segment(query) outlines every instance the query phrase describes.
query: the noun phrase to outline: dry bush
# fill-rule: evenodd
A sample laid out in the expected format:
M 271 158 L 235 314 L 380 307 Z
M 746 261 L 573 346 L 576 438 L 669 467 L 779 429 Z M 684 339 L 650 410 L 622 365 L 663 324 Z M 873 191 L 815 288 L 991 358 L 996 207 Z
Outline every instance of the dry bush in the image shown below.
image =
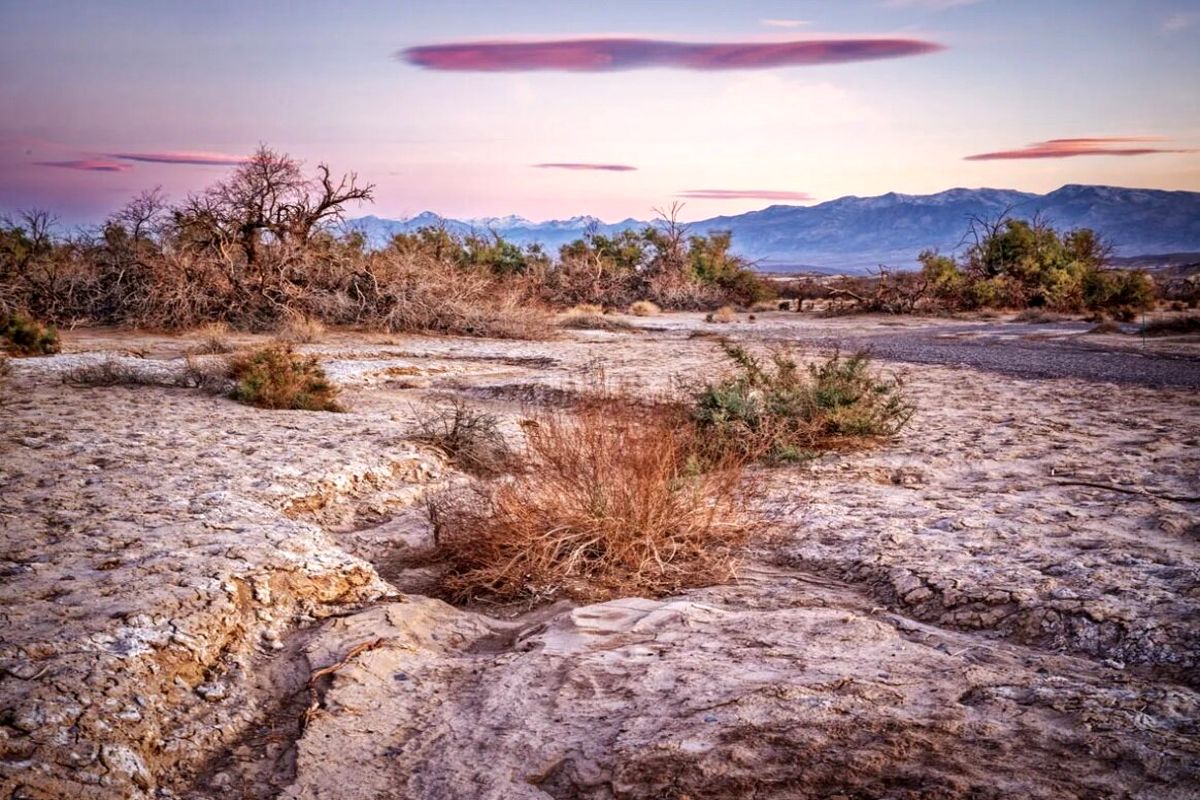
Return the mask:
M 722 341 L 722 348 L 736 369 L 721 380 L 691 389 L 694 402 L 694 417 L 704 434 L 702 440 L 709 458 L 725 458 L 731 452 L 750 458 L 794 462 L 819 451 L 845 447 L 895 435 L 906 425 L 916 409 L 903 394 L 900 379 L 881 377 L 871 371 L 869 357 L 861 353 L 843 359 L 838 353 L 803 370 L 786 351 L 775 351 L 767 365 L 739 346 Z
M 1029 308 L 1018 313 L 1012 320 L 1014 322 L 1034 324 L 1045 324 L 1061 322 L 1070 318 L 1063 314 L 1053 312 L 1040 308 Z
M 483 477 L 494 476 L 508 471 L 514 465 L 514 455 L 499 427 L 496 416 L 472 408 L 460 400 L 454 400 L 450 407 L 420 419 L 416 439 L 439 449 L 457 466 L 467 472 Z
M 309 344 L 317 342 L 324 336 L 327 330 L 325 325 L 318 320 L 308 315 L 300 313 L 294 313 L 289 315 L 277 332 L 277 337 L 282 341 L 297 344 Z
M 1086 332 L 1089 334 L 1119 334 L 1123 332 L 1120 324 L 1110 320 L 1105 320 L 1100 322 Z
M 648 300 L 640 300 L 633 303 L 629 308 L 629 313 L 635 316 L 655 316 L 661 313 L 661 308 L 654 303 Z
M 9 315 L 0 315 L 0 336 L 5 350 L 14 355 L 28 356 L 53 354 L 59 352 L 60 344 L 57 332 L 54 328 L 42 324 L 36 320 L 23 314 L 17 313 Z
M 240 402 L 260 408 L 320 411 L 344 411 L 338 402 L 338 390 L 327 378 L 316 358 L 300 356 L 287 345 L 272 345 L 250 352 L 236 355 L 229 362 L 229 372 L 234 382 L 233 397 Z
M 526 424 L 529 469 L 510 479 L 434 499 L 429 506 L 437 548 L 447 567 L 443 586 L 452 597 L 537 601 L 560 595 L 582 601 L 635 594 L 661 595 L 730 578 L 736 565 L 736 549 L 751 532 L 743 506 L 741 463 L 728 462 L 707 471 L 697 470 L 695 432 L 685 412 L 665 407 L 654 413 L 626 403 L 601 403 L 570 413 L 548 414 Z
M 577 330 L 602 331 L 626 331 L 635 330 L 636 326 L 619 319 L 613 319 L 602 314 L 595 314 L 587 312 L 579 312 L 574 307 L 558 321 L 559 327 L 570 327 Z
M 200 355 L 215 354 L 226 354 L 232 352 L 234 348 L 229 339 L 230 329 L 227 323 L 221 322 L 213 322 L 202 326 L 197 331 L 201 339 L 200 344 L 192 349 L 192 353 Z
M 637 327 L 624 321 L 605 316 L 598 306 L 582 304 L 569 309 L 559 322 L 560 327 L 575 329 L 618 330 L 632 330 Z
M 549 313 L 538 303 L 532 302 L 523 290 L 482 269 L 461 266 L 421 253 L 409 253 L 388 250 L 371 255 L 364 270 L 354 273 L 325 301 L 326 305 L 313 311 L 320 317 L 336 324 L 353 324 L 381 327 L 392 332 L 429 332 L 495 338 L 529 339 L 546 338 L 552 329 Z
M 214 394 L 231 394 L 234 387 L 234 380 L 231 361 L 227 358 L 201 358 L 190 354 L 186 356 L 185 368 L 176 379 L 176 385 L 182 388 L 194 388 Z
M 715 323 L 725 324 L 734 322 L 736 319 L 736 313 L 732 307 L 728 306 L 723 306 L 716 311 L 706 314 L 705 321 Z
M 1200 315 L 1189 314 L 1187 315 L 1161 318 L 1148 321 L 1140 331 L 1146 336 L 1159 336 L 1180 335 L 1200 332 Z

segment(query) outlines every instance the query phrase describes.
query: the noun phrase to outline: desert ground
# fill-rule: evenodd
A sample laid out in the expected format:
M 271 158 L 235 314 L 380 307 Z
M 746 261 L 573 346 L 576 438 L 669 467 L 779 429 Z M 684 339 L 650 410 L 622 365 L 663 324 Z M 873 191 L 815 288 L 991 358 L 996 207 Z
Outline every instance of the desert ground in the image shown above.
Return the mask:
M 1200 341 L 1087 334 L 1088 324 L 807 315 L 772 312 L 717 326 L 692 313 L 625 319 L 635 330 L 566 332 L 556 340 L 530 342 L 333 332 L 299 349 L 319 357 L 350 408 L 345 414 L 261 410 L 171 383 L 196 337 L 83 329 L 65 332 L 62 355 L 15 360 L 0 395 L 0 796 L 15 798 L 835 798 L 1192 798 L 1200 791 Z M 722 369 L 715 332 L 757 347 L 789 343 L 803 356 L 869 347 L 881 368 L 901 376 L 919 410 L 895 441 L 764 471 L 760 513 L 772 524 L 748 549 L 736 581 L 655 599 L 630 597 L 587 606 L 455 607 L 431 596 L 430 572 L 412 559 L 430 539 L 423 498 L 463 476 L 412 436 L 419 416 L 458 397 L 501 416 L 514 438 L 530 409 L 559 402 L 598 364 L 610 377 L 647 390 Z M 150 385 L 76 388 L 60 380 L 71 367 L 109 358 L 131 365 Z

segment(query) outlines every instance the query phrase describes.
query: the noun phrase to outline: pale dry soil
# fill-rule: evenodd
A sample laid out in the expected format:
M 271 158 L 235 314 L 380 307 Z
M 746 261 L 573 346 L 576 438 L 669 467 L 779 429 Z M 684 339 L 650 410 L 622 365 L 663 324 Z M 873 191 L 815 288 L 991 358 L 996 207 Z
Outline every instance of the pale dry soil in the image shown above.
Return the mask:
M 678 374 L 695 378 L 721 369 L 709 326 L 690 314 L 633 321 L 649 332 L 573 332 L 551 342 L 514 342 L 338 333 L 302 349 L 318 354 L 347 397 L 349 414 L 260 411 L 196 390 L 169 387 L 193 338 L 83 330 L 67 333 L 65 355 L 17 361 L 0 391 L 0 798 L 1186 798 L 1200 796 L 1200 404 L 1195 392 L 1124 374 L 1118 383 L 894 361 L 880 364 L 904 378 L 920 410 L 895 442 L 763 473 L 769 487 L 761 507 L 774 529 L 751 547 L 736 582 L 654 599 L 630 597 L 584 607 L 456 608 L 431 597 L 430 573 L 406 565 L 429 541 L 422 497 L 462 476 L 412 438 L 416 417 L 458 396 L 500 415 L 514 437 L 521 417 L 570 397 L 602 363 L 610 378 L 654 391 Z M 811 358 L 832 342 L 894 337 L 893 319 L 822 320 L 770 313 L 720 330 L 747 343 L 793 341 Z M 76 388 L 59 379 L 73 364 L 119 357 L 153 385 Z M 963 322 L 907 320 L 923 337 L 979 335 Z M 1156 344 L 1175 358 L 1196 358 L 1194 340 Z M 1013 336 L 1082 335 L 1011 328 Z

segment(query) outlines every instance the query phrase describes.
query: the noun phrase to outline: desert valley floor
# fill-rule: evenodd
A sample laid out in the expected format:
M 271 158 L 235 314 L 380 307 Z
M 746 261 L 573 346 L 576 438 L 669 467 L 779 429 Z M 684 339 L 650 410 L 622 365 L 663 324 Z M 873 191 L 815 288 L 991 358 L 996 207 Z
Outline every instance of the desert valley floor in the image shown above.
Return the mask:
M 61 355 L 15 360 L 0 399 L 0 795 L 6 798 L 531 798 L 1194 798 L 1200 786 L 1200 343 L 1086 333 L 1087 325 L 867 317 L 824 319 L 776 311 L 720 327 L 689 313 L 626 320 L 642 330 L 566 332 L 555 341 L 502 341 L 336 332 L 300 349 L 318 355 L 350 407 L 347 414 L 265 411 L 169 383 L 196 337 L 90 330 L 66 331 Z M 589 368 L 649 390 L 721 367 L 714 332 L 757 346 L 790 341 L 804 357 L 868 345 L 882 367 L 903 377 L 919 411 L 895 442 L 769 471 L 761 509 L 772 528 L 748 549 L 737 581 L 655 600 L 632 597 L 584 607 L 458 608 L 427 596 L 429 573 L 410 564 L 430 536 L 422 498 L 461 476 L 411 435 L 422 411 L 459 397 L 501 416 L 514 436 L 529 409 L 561 402 Z M 76 388 L 60 381 L 66 369 L 112 357 L 161 385 Z

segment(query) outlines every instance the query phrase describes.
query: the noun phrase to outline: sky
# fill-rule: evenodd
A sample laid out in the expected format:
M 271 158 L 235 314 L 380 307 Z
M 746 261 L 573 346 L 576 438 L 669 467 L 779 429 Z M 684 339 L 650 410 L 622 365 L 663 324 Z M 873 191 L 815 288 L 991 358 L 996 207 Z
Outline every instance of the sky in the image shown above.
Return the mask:
M 375 184 L 375 204 L 351 212 L 399 218 L 427 211 L 460 218 L 516 214 L 537 220 L 588 214 L 613 222 L 681 202 L 684 220 L 739 213 L 777 203 L 810 204 L 849 195 L 924 194 L 961 186 L 1045 192 L 1071 182 L 1200 191 L 1200 0 L 653 0 L 588 2 L 477 0 L 322 2 L 271 0 L 220 2 L 0 0 L 0 212 L 42 207 L 69 224 L 97 223 L 136 192 L 157 186 L 176 199 L 218 180 L 261 143 Z

